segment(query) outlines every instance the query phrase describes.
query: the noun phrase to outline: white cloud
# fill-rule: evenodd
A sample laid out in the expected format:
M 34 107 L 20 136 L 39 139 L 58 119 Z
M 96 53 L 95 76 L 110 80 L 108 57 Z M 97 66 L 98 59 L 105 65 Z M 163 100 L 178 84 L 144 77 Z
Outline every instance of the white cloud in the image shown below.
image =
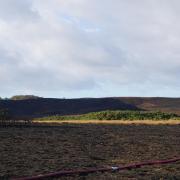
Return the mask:
M 171 96 L 171 92 L 180 90 L 179 84 L 180 54 L 179 48 L 180 42 L 180 24 L 178 21 L 180 14 L 178 9 L 180 2 L 177 0 L 170 1 L 166 0 L 138 0 L 134 1 L 128 0 L 124 1 L 118 0 L 94 0 L 90 1 L 86 0 L 22 0 L 10 0 L 4 1 L 0 0 L 0 82 L 4 85 L 0 92 L 5 95 L 7 91 L 16 92 L 36 92 L 43 93 L 43 91 L 49 92 L 49 96 L 54 96 L 51 92 L 67 92 L 67 95 L 74 90 L 78 90 L 80 96 L 85 91 L 92 95 L 95 90 L 105 92 L 101 96 L 111 95 L 116 95 L 119 90 L 119 95 L 124 94 L 123 89 L 128 89 L 128 87 L 134 87 L 132 91 L 127 91 L 127 95 L 139 95 L 138 89 L 143 89 L 142 95 L 159 95 L 159 89 L 162 89 L 162 95 Z M 108 86 L 110 92 L 104 91 Z M 113 91 L 113 87 L 114 85 L 117 89 Z M 155 87 L 150 91 L 149 87 Z M 149 93 L 143 93 L 146 89 Z M 169 94 L 167 94 L 167 88 L 169 89 Z M 166 90 L 163 95 L 163 88 Z M 95 95 L 99 94 L 97 91 Z
M 27 21 L 33 20 L 38 17 L 38 15 L 34 9 L 33 9 L 32 5 L 32 1 L 30 0 L 9 0 L 3 1 L 5 0 L 0 0 L 0 18 L 5 20 L 6 21 L 10 21 L 14 22 L 19 21 Z

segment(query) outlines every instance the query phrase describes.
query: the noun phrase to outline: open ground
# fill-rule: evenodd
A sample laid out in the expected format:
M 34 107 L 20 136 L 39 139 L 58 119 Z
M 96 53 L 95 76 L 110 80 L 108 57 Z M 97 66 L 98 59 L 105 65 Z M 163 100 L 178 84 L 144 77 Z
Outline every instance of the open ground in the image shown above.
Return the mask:
M 157 125 L 133 124 L 70 124 L 48 125 L 33 127 L 1 127 L 0 130 L 0 179 L 8 179 L 12 177 L 30 176 L 50 172 L 61 170 L 75 170 L 81 168 L 102 167 L 106 167 L 118 165 L 124 165 L 135 162 L 143 161 L 167 159 L 176 157 L 180 155 L 180 125 L 176 124 L 166 125 L 161 124 Z M 84 176 L 65 177 L 61 179 L 128 179 L 180 179 L 180 163 L 148 167 L 132 170 L 128 170 L 112 173 L 97 173 Z

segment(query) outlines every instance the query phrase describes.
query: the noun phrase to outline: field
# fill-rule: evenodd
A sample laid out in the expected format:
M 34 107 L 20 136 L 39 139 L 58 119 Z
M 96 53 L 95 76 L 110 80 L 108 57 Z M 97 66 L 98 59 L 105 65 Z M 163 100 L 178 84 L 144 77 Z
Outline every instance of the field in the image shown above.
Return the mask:
M 0 127 L 0 179 L 8 179 L 11 177 L 28 176 L 60 170 L 74 170 L 80 168 L 101 167 L 105 167 L 117 165 L 124 165 L 135 162 L 150 160 L 156 160 L 173 158 L 180 155 L 180 125 L 174 124 L 169 125 L 161 124 L 157 125 L 133 124 L 68 124 L 48 125 L 33 127 Z M 146 167 L 128 171 L 123 171 L 111 173 L 96 173 L 85 176 L 65 177 L 60 179 L 86 179 L 91 180 L 100 179 L 143 179 L 155 179 L 180 179 L 180 163 L 166 165 Z

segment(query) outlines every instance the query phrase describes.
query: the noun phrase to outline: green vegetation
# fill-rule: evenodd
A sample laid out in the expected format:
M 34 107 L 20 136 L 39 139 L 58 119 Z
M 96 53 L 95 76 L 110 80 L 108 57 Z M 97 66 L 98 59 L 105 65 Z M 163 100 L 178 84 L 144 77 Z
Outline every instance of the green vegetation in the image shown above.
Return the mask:
M 97 112 L 89 113 L 81 115 L 62 116 L 58 115 L 45 117 L 36 119 L 37 120 L 42 120 L 40 121 L 47 120 L 166 120 L 175 119 L 179 119 L 179 116 L 175 114 L 170 113 L 156 112 L 138 111 L 100 111 L 102 112 Z
M 11 96 L 10 100 L 22 100 L 35 99 L 39 99 L 40 97 L 32 95 L 16 95 L 12 97 Z
M 13 96 L 9 98 L 5 97 L 5 98 L 0 97 L 0 100 L 23 100 L 36 99 L 43 98 L 38 96 L 32 95 L 16 95 L 14 96 Z

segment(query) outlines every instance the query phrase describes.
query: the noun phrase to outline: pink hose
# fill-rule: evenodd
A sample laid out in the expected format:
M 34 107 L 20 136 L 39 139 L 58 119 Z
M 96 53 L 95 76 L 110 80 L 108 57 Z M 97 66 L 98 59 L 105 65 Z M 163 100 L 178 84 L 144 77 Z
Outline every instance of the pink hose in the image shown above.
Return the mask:
M 179 158 L 169 159 L 170 160 L 153 161 L 141 162 L 133 164 L 131 164 L 124 166 L 116 166 L 104 168 L 99 168 L 83 169 L 67 171 L 60 171 L 47 174 L 42 174 L 30 177 L 14 178 L 11 179 L 13 180 L 41 180 L 46 178 L 50 178 L 66 176 L 75 175 L 85 175 L 90 173 L 101 172 L 110 172 L 115 171 L 126 170 L 137 168 L 139 168 L 143 166 L 148 166 L 157 165 L 173 163 L 180 161 L 180 156 Z

